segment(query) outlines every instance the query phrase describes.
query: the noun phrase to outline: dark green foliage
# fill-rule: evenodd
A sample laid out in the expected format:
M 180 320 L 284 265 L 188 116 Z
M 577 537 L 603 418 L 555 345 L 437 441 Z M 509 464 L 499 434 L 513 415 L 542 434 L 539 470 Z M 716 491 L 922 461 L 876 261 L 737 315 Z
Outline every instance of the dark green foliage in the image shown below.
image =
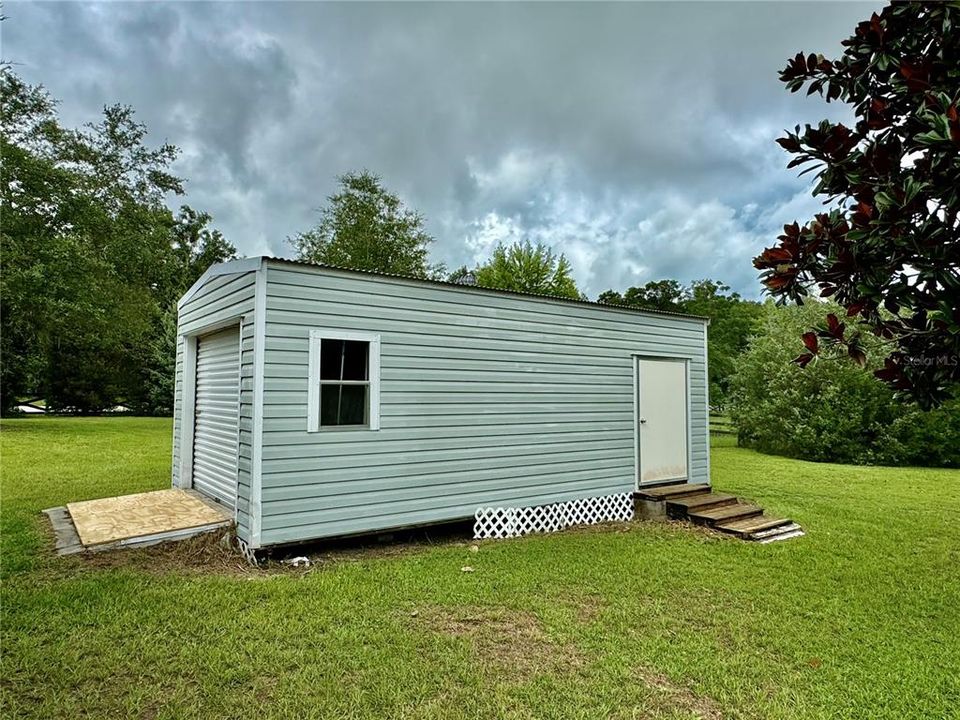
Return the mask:
M 458 268 L 448 274 L 446 278 L 446 282 L 457 283 L 459 284 L 467 282 L 471 277 L 472 273 L 465 264 Z M 472 279 L 475 283 L 475 274 Z
M 836 304 L 810 303 L 804 306 L 778 307 L 772 303 L 767 304 L 757 333 L 746 352 L 737 359 L 731 383 L 730 415 L 737 427 L 741 443 L 765 452 L 816 461 L 864 464 L 913 465 L 960 467 L 960 409 L 956 400 L 935 411 L 925 412 L 914 405 L 895 402 L 892 389 L 859 367 L 840 358 L 820 357 L 803 369 L 789 362 L 795 351 L 793 344 L 805 327 L 821 323 L 828 313 L 838 311 Z M 867 335 L 863 341 L 867 350 L 867 368 L 878 367 L 877 339 Z
M 678 281 L 669 279 L 649 282 L 642 286 L 628 288 L 623 294 L 610 290 L 601 293 L 597 300 L 601 303 L 627 305 L 640 308 L 666 311 L 685 312 L 684 305 L 689 293 Z
M 405 208 L 399 198 L 384 188 L 379 177 L 367 171 L 348 173 L 339 177 L 340 191 L 328 198 L 328 205 L 320 210 L 320 222 L 313 228 L 299 234 L 290 240 L 297 252 L 297 258 L 302 261 L 356 269 L 418 277 L 432 276 L 443 270 L 428 265 L 428 249 L 432 239 L 424 230 L 424 220 L 421 215 Z
M 101 122 L 74 131 L 60 126 L 54 101 L 41 89 L 26 84 L 7 67 L 0 76 L 3 134 L 2 138 L 3 178 L 0 189 L 2 259 L 0 337 L 3 411 L 8 411 L 23 395 L 40 396 L 51 409 L 93 413 L 123 401 L 142 413 L 168 410 L 173 397 L 158 403 L 156 388 L 151 388 L 150 347 L 179 296 L 208 263 L 236 255 L 219 234 L 203 229 L 210 218 L 184 207 L 178 222 L 163 202 L 167 193 L 182 194 L 182 181 L 168 171 L 178 151 L 169 143 L 153 149 L 146 145 L 146 128 L 134 120 L 132 109 L 121 106 L 106 107 Z
M 960 467 L 960 398 L 946 401 L 939 409 L 926 412 L 916 409 L 905 412 L 885 430 L 886 445 L 878 451 L 878 461 L 883 464 L 900 464 L 936 467 Z
M 805 225 L 786 225 L 777 245 L 766 250 L 754 261 L 768 290 L 779 300 L 800 302 L 813 291 L 842 305 L 837 315 L 851 317 L 849 329 L 837 321 L 815 333 L 821 342 L 806 341 L 807 351 L 795 359 L 802 366 L 824 349 L 840 350 L 861 365 L 866 347 L 855 325 L 887 342 L 872 347 L 882 361 L 873 371 L 902 397 L 929 408 L 950 398 L 960 382 L 960 2 L 947 2 L 893 3 L 857 26 L 855 34 L 843 42 L 846 50 L 838 60 L 798 53 L 781 73 L 781 79 L 793 93 L 807 86 L 810 93 L 848 104 L 858 120 L 853 128 L 827 121 L 790 132 L 777 142 L 795 158 L 787 165 L 817 172 L 814 193 L 833 207 Z
M 742 299 L 738 293 L 732 292 L 729 286 L 709 279 L 692 282 L 682 306 L 684 311 L 691 314 L 709 317 L 711 321 L 707 329 L 710 391 L 711 405 L 722 408 L 726 403 L 729 393 L 729 380 L 733 372 L 736 358 L 744 351 L 762 313 L 762 308 L 759 303 Z
M 144 414 L 159 415 L 173 415 L 177 330 L 176 308 L 174 307 L 161 314 L 157 327 L 144 347 L 140 365 L 142 369 L 142 392 L 139 397 L 139 408 Z
M 721 408 L 726 404 L 729 381 L 736 357 L 747 347 L 748 340 L 762 311 L 759 303 L 742 299 L 737 292 L 730 293 L 730 286 L 709 279 L 696 281 L 686 288 L 674 279 L 649 282 L 642 287 L 632 287 L 621 293 L 612 290 L 604 291 L 597 300 L 602 303 L 626 305 L 640 308 L 681 312 L 707 317 L 711 320 L 708 332 L 710 399 L 712 407 Z
M 510 246 L 498 245 L 490 259 L 475 270 L 476 284 L 480 286 L 577 299 L 583 297 L 572 276 L 570 263 L 563 254 L 556 255 L 552 249 L 540 243 L 534 244 L 524 240 Z M 453 274 L 465 275 L 466 268 L 462 268 Z

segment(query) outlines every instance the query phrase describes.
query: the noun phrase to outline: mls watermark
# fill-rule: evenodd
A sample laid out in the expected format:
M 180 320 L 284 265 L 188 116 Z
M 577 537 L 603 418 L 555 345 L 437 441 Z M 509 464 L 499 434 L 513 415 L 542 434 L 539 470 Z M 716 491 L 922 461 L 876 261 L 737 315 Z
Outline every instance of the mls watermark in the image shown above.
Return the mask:
M 940 354 L 942 355 L 927 355 L 905 356 L 904 363 L 909 366 L 918 367 L 955 367 L 960 365 L 960 355 Z

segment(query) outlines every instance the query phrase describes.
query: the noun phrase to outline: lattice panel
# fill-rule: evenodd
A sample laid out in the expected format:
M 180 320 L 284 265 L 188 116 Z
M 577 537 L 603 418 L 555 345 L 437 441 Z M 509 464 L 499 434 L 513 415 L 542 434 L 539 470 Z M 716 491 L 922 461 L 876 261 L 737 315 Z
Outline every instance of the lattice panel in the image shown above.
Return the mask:
M 630 492 L 612 495 L 586 498 L 540 506 L 513 508 L 478 508 L 475 513 L 474 537 L 478 539 L 515 537 L 532 533 L 553 532 L 577 525 L 587 525 L 610 521 L 630 521 L 634 514 L 634 505 Z
M 255 551 L 245 542 L 239 538 L 235 538 L 240 551 L 243 556 L 251 566 L 258 567 L 259 565 L 258 559 Z

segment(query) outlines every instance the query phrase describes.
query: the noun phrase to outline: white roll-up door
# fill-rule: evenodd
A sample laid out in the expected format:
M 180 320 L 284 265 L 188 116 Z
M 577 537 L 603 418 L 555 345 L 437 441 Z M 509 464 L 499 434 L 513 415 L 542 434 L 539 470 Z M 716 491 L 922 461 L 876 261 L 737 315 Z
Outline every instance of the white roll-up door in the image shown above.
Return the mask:
M 193 485 L 196 490 L 231 507 L 235 507 L 237 488 L 238 464 L 239 386 L 239 326 L 198 337 L 196 363 L 196 391 L 193 459 Z

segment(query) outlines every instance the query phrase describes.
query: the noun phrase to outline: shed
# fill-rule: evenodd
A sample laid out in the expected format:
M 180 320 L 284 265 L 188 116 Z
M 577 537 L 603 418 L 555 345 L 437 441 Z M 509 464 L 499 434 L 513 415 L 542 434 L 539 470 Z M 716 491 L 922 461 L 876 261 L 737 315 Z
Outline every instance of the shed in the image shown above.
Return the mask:
M 706 318 L 322 266 L 263 257 L 237 260 L 212 266 L 179 301 L 172 481 L 175 487 L 192 488 L 234 510 L 238 538 L 249 549 L 470 518 L 482 506 L 527 507 L 632 492 L 644 485 L 672 482 L 709 483 Z

